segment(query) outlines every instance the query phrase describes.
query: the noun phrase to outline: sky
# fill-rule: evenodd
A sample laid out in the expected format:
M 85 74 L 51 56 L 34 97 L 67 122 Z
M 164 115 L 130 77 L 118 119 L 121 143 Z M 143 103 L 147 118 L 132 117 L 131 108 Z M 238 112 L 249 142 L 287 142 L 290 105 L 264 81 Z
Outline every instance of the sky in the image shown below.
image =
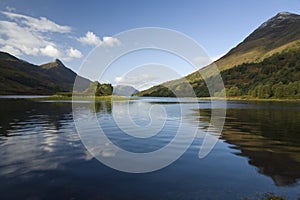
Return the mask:
M 104 45 L 111 47 L 120 45 L 120 41 L 113 36 L 131 29 L 146 27 L 158 27 L 170 29 L 180 32 L 191 38 L 201 45 L 209 57 L 214 60 L 223 55 L 242 41 L 261 24 L 278 13 L 284 11 L 300 14 L 300 0 L 223 0 L 148 0 L 95 0 L 83 1 L 71 0 L 53 0 L 49 1 L 35 0 L 0 0 L 0 50 L 5 51 L 34 64 L 42 64 L 58 58 L 67 66 L 77 73 L 91 51 L 98 45 Z M 173 69 L 180 75 L 185 75 L 193 72 L 193 67 L 186 67 L 187 63 L 174 61 L 165 63 L 177 65 Z M 122 74 L 112 74 L 113 71 L 119 72 L 117 67 L 100 80 L 114 83 L 121 78 Z M 141 61 L 138 65 L 143 65 L 142 58 L 146 59 L 149 65 L 149 56 L 155 53 L 147 51 L 138 55 Z M 125 70 L 130 71 L 130 63 L 126 58 L 123 65 L 119 65 L 124 76 Z M 175 58 L 166 53 L 163 60 Z M 135 56 L 131 56 L 133 61 Z M 155 62 L 160 62 L 158 58 Z

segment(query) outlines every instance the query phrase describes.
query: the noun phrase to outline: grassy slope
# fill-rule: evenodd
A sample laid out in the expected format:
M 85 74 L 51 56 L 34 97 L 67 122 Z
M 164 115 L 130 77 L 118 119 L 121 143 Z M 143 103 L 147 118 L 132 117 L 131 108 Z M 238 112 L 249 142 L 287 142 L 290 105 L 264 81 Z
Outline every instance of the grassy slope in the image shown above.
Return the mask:
M 260 62 L 246 63 L 239 65 L 235 66 L 232 68 L 222 71 L 221 74 L 224 84 L 227 89 L 233 86 L 237 86 L 240 90 L 242 95 L 247 95 L 249 91 L 255 87 L 260 84 L 269 84 L 273 85 L 280 82 L 286 84 L 300 80 L 300 46 L 287 49 L 280 53 L 276 53 Z M 168 82 L 162 85 L 156 86 L 149 89 L 141 92 L 136 95 L 143 96 L 171 96 L 173 95 L 169 89 L 175 90 L 184 83 L 184 79 L 179 79 L 177 80 Z M 192 85 L 195 92 L 198 97 L 209 96 L 209 94 L 206 88 L 205 82 L 201 79 L 193 77 L 187 77 L 188 82 Z
M 201 73 L 205 73 L 210 68 L 215 65 L 217 65 L 221 72 L 221 74 L 227 88 L 237 84 L 238 88 L 242 85 L 243 94 L 245 94 L 245 90 L 257 85 L 259 81 L 266 82 L 276 83 L 276 79 L 284 83 L 291 81 L 299 80 L 298 65 L 291 66 L 295 64 L 295 60 L 289 56 L 285 61 L 287 63 L 272 63 L 278 72 L 266 73 L 267 70 L 260 69 L 263 67 L 269 68 L 269 65 L 265 62 L 274 55 L 280 57 L 278 54 L 282 54 L 283 58 L 288 50 L 297 50 L 295 55 L 297 60 L 299 52 L 297 49 L 300 47 L 300 16 L 291 13 L 288 20 L 282 20 L 283 14 L 278 14 L 263 24 L 246 38 L 246 39 L 213 64 L 201 69 Z M 138 96 L 173 96 L 169 89 L 175 90 L 180 88 L 183 83 L 188 81 L 194 89 L 197 96 L 201 97 L 209 96 L 207 88 L 201 77 L 200 73 L 197 71 L 183 78 L 167 82 L 136 94 Z M 282 75 L 287 75 L 286 80 Z M 296 69 L 296 73 L 292 71 Z M 250 81 L 248 85 L 243 83 L 247 83 Z

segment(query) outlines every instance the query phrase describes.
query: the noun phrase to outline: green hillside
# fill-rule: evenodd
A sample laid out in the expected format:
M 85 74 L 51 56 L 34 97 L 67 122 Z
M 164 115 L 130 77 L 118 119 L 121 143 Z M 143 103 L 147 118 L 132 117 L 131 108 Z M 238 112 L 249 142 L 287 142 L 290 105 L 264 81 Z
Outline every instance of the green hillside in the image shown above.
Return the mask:
M 216 64 L 220 70 L 228 96 L 234 96 L 249 95 L 253 97 L 264 98 L 299 98 L 300 64 L 300 15 L 283 12 L 278 14 L 263 24 L 251 34 L 242 42 L 213 64 Z M 206 97 L 210 96 L 207 88 L 199 72 L 197 71 L 183 78 L 167 82 L 136 94 L 139 96 L 176 96 L 170 91 L 172 90 L 181 96 L 191 96 L 185 92 L 187 81 L 193 88 L 197 97 Z M 210 65 L 200 70 L 204 72 L 210 68 Z M 216 91 L 214 95 L 217 96 L 223 91 Z M 212 76 L 211 79 L 216 78 Z
M 268 98 L 272 97 L 279 98 L 285 97 L 292 98 L 300 98 L 300 47 L 293 49 L 287 49 L 281 53 L 277 53 L 265 59 L 261 62 L 257 63 L 247 63 L 239 65 L 227 70 L 221 72 L 225 86 L 227 89 L 227 95 L 232 96 L 249 95 L 255 97 L 264 98 Z
M 227 96 L 238 96 L 247 95 L 260 98 L 300 98 L 300 46 L 297 48 L 288 49 L 280 53 L 276 53 L 260 62 L 256 63 L 245 63 L 226 70 L 220 72 L 223 79 Z M 141 96 L 175 96 L 168 88 L 177 91 L 180 87 L 184 90 L 184 83 L 180 78 L 179 80 L 169 82 L 153 87 L 148 90 L 143 91 L 137 94 Z M 198 97 L 206 97 L 210 96 L 205 83 L 202 79 L 187 79 L 194 89 L 195 93 Z M 213 95 L 218 96 L 218 91 Z M 183 93 L 183 96 L 188 96 Z
M 281 12 L 264 23 L 260 26 L 253 32 L 242 42 L 232 49 L 223 57 L 216 62 L 217 66 L 222 70 L 228 69 L 234 66 L 244 63 L 255 62 L 259 62 L 266 58 L 275 53 L 279 53 L 286 49 L 290 47 L 297 46 L 300 42 L 300 15 L 295 14 L 286 12 Z

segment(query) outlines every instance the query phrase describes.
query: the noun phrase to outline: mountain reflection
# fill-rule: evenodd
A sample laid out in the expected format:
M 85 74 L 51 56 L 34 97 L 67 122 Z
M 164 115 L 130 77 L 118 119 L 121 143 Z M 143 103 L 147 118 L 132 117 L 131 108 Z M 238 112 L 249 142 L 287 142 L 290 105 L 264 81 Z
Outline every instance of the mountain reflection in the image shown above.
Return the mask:
M 1 160 L 0 175 L 10 177 L 25 177 L 29 178 L 35 176 L 34 172 L 40 171 L 43 174 L 47 170 L 63 169 L 66 164 L 74 160 L 73 157 L 68 156 L 68 152 L 76 153 L 76 160 L 90 160 L 91 156 L 86 151 L 82 151 L 80 140 L 73 127 L 72 113 L 72 105 L 69 103 L 63 103 L 59 102 L 55 103 L 38 102 L 23 100 L 11 100 L 1 100 L 0 117 L 0 146 L 1 150 L 0 154 Z
M 0 120 L 0 124 L 1 128 L 0 130 L 0 134 L 8 137 L 13 135 L 8 134 L 15 132 L 12 130 L 17 130 L 17 129 L 26 125 L 33 125 L 40 120 L 45 121 L 46 119 L 48 125 L 52 125 L 55 130 L 59 130 L 62 125 L 60 121 L 64 119 L 71 114 L 72 109 L 71 105 L 64 104 L 60 103 L 48 103 L 28 101 L 28 100 L 11 99 L 7 100 L 3 99 L 2 98 L 1 103 L 0 113 L 1 111 Z
M 0 100 L 0 148 L 1 166 L 0 175 L 20 176 L 36 170 L 61 170 L 71 162 L 91 160 L 92 158 L 84 148 L 79 137 L 76 133 L 72 115 L 72 104 L 68 102 L 38 102 L 22 100 L 13 100 Z M 299 105 L 278 104 L 264 104 L 258 105 L 237 103 L 233 104 L 229 103 L 225 125 L 221 137 L 226 143 L 234 145 L 230 148 L 238 149 L 233 154 L 247 158 L 249 164 L 256 167 L 258 172 L 272 178 L 276 186 L 286 186 L 296 184 L 300 176 L 300 123 L 300 112 Z M 104 123 L 103 129 L 107 129 L 113 142 L 136 152 L 148 152 L 162 147 L 169 142 L 176 130 L 176 120 L 180 113 L 174 109 L 178 104 L 171 103 L 167 104 L 158 102 L 159 105 L 166 105 L 170 112 L 168 117 L 171 123 L 166 130 L 168 135 L 158 134 L 158 137 L 150 137 L 151 140 L 133 139 L 126 135 L 121 137 L 117 128 L 111 119 L 112 111 L 122 118 L 123 104 L 119 103 L 104 102 L 98 102 L 94 105 L 78 101 L 79 108 L 85 113 L 96 112 L 100 122 Z M 191 122 L 200 120 L 200 126 L 207 128 L 211 112 L 209 103 L 205 102 L 200 105 L 200 116 L 198 110 L 187 117 Z M 145 106 L 143 102 L 128 105 L 134 106 L 133 117 L 137 124 L 146 125 L 149 121 L 147 113 L 140 113 L 140 106 Z M 182 109 L 190 110 L 189 104 L 181 104 Z M 147 108 L 155 104 L 150 102 Z M 158 115 L 152 115 L 159 120 Z
M 300 114 L 299 110 L 286 107 L 279 109 L 273 109 L 267 106 L 262 108 L 258 109 L 227 109 L 227 115 L 225 124 L 221 138 L 230 144 L 234 145 L 232 148 L 240 150 L 240 152 L 235 154 L 245 157 L 249 159 L 248 163 L 258 168 L 258 172 L 271 177 L 274 182 L 277 186 L 285 186 L 295 184 L 300 177 L 300 131 Z M 210 110 L 206 109 L 201 111 L 201 115 L 206 116 L 210 116 Z
M 30 172 L 38 170 L 39 171 L 59 169 L 63 169 L 65 165 L 76 160 L 91 160 L 92 156 L 85 150 L 78 135 L 75 130 L 72 114 L 72 104 L 69 102 L 40 102 L 18 99 L 1 99 L 0 116 L 0 150 L 1 163 L 0 170 L 0 175 L 6 175 L 14 177 L 26 175 Z M 103 112 L 111 112 L 111 106 L 110 102 L 98 102 L 93 106 L 88 107 L 90 111 Z M 76 159 L 75 157 L 69 155 L 76 155 Z
M 35 126 L 36 123 L 39 124 L 39 121 L 47 121 L 47 126 L 51 125 L 52 129 L 57 131 L 61 129 L 63 125 L 62 122 L 63 120 L 68 119 L 72 122 L 72 104 L 69 102 L 37 102 L 28 100 L 18 99 L 1 99 L 0 101 L 1 105 L 0 110 L 0 134 L 7 137 L 14 136 L 19 128 L 30 125 Z M 93 105 L 89 104 L 88 108 L 92 111 L 99 113 L 111 113 L 112 107 L 111 102 L 97 102 Z

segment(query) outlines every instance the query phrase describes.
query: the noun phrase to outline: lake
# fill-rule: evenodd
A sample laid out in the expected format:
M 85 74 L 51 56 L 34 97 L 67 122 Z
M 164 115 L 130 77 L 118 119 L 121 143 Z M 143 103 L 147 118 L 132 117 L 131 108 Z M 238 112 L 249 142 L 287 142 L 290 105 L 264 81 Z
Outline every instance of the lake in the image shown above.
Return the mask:
M 198 132 L 191 144 L 179 159 L 167 166 L 156 171 L 145 173 L 127 173 L 115 170 L 101 163 L 88 152 L 82 142 L 84 135 L 78 135 L 73 118 L 72 103 L 67 101 L 33 101 L 18 99 L 0 99 L 0 189 L 1 199 L 242 199 L 248 197 L 254 197 L 258 194 L 271 193 L 284 196 L 289 199 L 296 199 L 300 197 L 300 102 L 268 102 L 246 101 L 228 101 L 225 123 L 221 136 L 210 153 L 201 160 L 198 156 L 205 132 L 209 125 L 211 115 L 210 100 L 188 100 L 178 103 L 174 98 L 143 98 L 138 100 L 132 100 L 128 102 L 98 102 L 94 107 L 85 102 L 78 102 L 76 114 L 88 123 L 91 116 L 95 115 L 100 125 L 113 144 L 129 151 L 140 153 L 150 152 L 164 147 L 175 137 L 181 118 L 185 118 L 185 123 L 181 123 L 188 136 L 190 128 L 196 128 Z M 143 135 L 151 134 L 152 128 L 146 128 L 154 122 L 153 130 L 157 128 L 158 134 L 154 136 L 137 138 L 125 133 L 121 128 L 135 132 L 135 127 L 129 125 L 128 118 L 122 118 L 126 105 L 132 110 L 131 121 L 144 128 Z M 165 120 L 162 127 L 154 125 L 162 120 L 154 113 L 164 108 Z M 92 134 L 97 133 L 97 127 L 87 125 L 86 129 Z M 116 156 L 116 152 L 102 152 L 108 157 Z M 144 108 L 152 108 L 153 115 L 144 112 Z M 171 156 L 177 152 L 176 147 L 167 154 Z M 185 142 L 183 137 L 182 142 L 178 141 L 178 149 Z M 118 118 L 117 122 L 113 119 L 114 115 Z M 195 110 L 195 103 L 200 107 Z

